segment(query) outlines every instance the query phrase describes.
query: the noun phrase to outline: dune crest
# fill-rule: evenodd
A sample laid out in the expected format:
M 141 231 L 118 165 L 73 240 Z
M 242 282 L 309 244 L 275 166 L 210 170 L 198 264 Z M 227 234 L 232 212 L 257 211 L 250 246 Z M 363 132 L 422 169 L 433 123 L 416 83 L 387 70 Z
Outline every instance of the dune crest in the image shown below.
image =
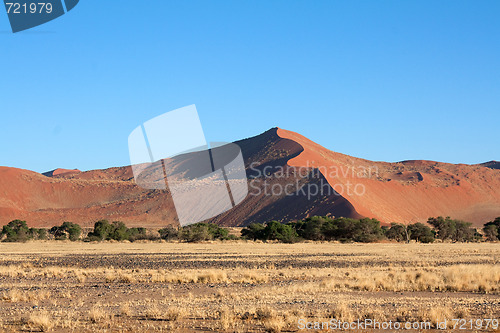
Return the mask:
M 374 217 L 386 223 L 395 222 L 423 222 L 432 216 L 450 216 L 473 222 L 478 226 L 500 215 L 500 170 L 497 162 L 493 161 L 478 165 L 452 164 L 429 161 L 404 161 L 395 163 L 375 162 L 330 151 L 297 133 L 273 127 L 262 134 L 235 142 L 241 147 L 249 182 L 249 195 L 237 207 L 209 220 L 224 226 L 243 226 L 253 222 L 263 222 L 274 220 L 285 222 L 316 215 L 324 215 L 354 217 Z M 43 175 L 32 171 L 0 166 L 0 225 L 15 219 L 22 219 L 36 227 L 48 227 L 68 221 L 90 227 L 98 219 L 119 220 L 131 226 L 162 227 L 179 223 L 169 190 L 146 190 L 136 185 L 130 166 L 81 172 L 77 170 L 57 169 Z M 276 192 L 275 189 L 287 189 L 287 192 Z M 319 188 L 321 192 L 311 193 Z
M 452 164 L 430 161 L 415 160 L 392 163 L 371 161 L 330 151 L 297 133 L 278 128 L 278 136 L 298 142 L 305 149 L 302 153 L 288 162 L 292 166 L 313 165 L 321 170 L 334 170 L 323 174 L 332 187 L 346 188 L 348 183 L 358 186 L 358 191 L 341 193 L 361 215 L 376 218 L 384 222 L 421 222 L 432 216 L 450 216 L 472 222 L 479 225 L 500 215 L 500 171 L 494 167 L 498 165 L 494 161 L 483 165 Z

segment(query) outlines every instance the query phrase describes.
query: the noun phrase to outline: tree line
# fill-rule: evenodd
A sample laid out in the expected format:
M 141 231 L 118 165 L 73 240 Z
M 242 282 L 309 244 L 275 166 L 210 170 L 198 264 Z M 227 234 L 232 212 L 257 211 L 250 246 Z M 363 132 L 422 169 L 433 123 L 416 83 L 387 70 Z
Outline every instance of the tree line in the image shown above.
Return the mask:
M 271 221 L 265 224 L 253 223 L 242 230 L 242 236 L 248 239 L 267 241 L 268 240 L 275 240 L 287 243 L 291 243 L 304 240 L 323 241 L 358 242 L 376 242 L 386 239 L 401 242 L 407 242 L 414 241 L 424 243 L 431 243 L 438 239 L 443 241 L 462 242 L 496 241 L 500 240 L 500 217 L 484 225 L 482 235 L 477 229 L 473 228 L 471 223 L 445 217 L 429 218 L 427 224 L 419 223 L 408 224 L 392 223 L 388 226 L 382 226 L 379 220 L 366 218 L 361 219 L 343 218 L 333 218 L 326 216 L 315 216 L 306 219 L 284 224 L 275 221 Z
M 80 225 L 70 222 L 66 222 L 48 229 L 28 228 L 26 221 L 14 220 L 2 227 L 0 238 L 3 242 L 22 242 L 30 240 L 43 240 L 48 239 L 78 241 L 76 240 L 91 241 L 117 240 L 115 241 L 159 240 L 193 242 L 216 240 L 235 240 L 239 239 L 267 241 L 277 241 L 285 243 L 293 243 L 306 240 L 319 241 L 359 242 L 367 243 L 385 240 L 392 240 L 400 242 L 407 242 L 414 241 L 422 243 L 431 243 L 438 239 L 442 241 L 463 242 L 496 241 L 500 240 L 500 217 L 485 224 L 481 233 L 473 227 L 471 223 L 445 217 L 429 218 L 427 224 L 419 223 L 408 224 L 392 223 L 388 226 L 381 226 L 380 220 L 372 219 L 333 218 L 328 216 L 316 216 L 288 223 L 281 223 L 277 221 L 271 221 L 264 223 L 253 223 L 242 229 L 240 237 L 230 234 L 228 229 L 209 223 L 199 223 L 182 227 L 174 227 L 170 226 L 159 230 L 148 230 L 144 228 L 128 228 L 123 222 L 102 220 L 95 222 L 93 230 L 84 235 Z
M 106 220 L 100 220 L 94 223 L 93 230 L 84 235 L 82 227 L 80 225 L 70 222 L 65 222 L 59 226 L 55 226 L 49 229 L 41 228 L 29 228 L 26 221 L 18 220 L 13 220 L 3 227 L 0 233 L 0 239 L 4 242 L 24 242 L 30 240 L 45 240 L 49 239 L 77 241 L 77 240 L 88 241 L 97 241 L 114 240 L 118 241 L 157 240 L 163 239 L 168 240 L 175 240 L 191 242 L 214 240 L 223 240 L 238 239 L 238 237 L 229 234 L 229 230 L 218 226 L 214 224 L 204 223 L 199 223 L 179 228 L 169 227 L 158 230 L 148 230 L 145 228 L 129 228 L 122 222 L 118 221 L 110 222 Z

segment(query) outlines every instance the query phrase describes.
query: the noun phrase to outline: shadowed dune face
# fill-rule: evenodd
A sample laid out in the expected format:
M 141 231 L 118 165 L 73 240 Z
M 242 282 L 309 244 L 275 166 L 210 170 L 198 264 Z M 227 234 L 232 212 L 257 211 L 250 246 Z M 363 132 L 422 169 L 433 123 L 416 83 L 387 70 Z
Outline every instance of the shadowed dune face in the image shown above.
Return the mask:
M 263 222 L 271 220 L 276 220 L 285 222 L 316 215 L 344 216 L 357 218 L 361 216 L 356 211 L 350 202 L 335 192 L 326 179 L 317 169 L 310 167 L 295 168 L 287 162 L 304 153 L 304 148 L 296 141 L 280 137 L 278 133 L 279 129 L 274 128 L 258 136 L 236 142 L 240 146 L 245 162 L 247 173 L 249 189 L 249 194 L 245 200 L 234 209 L 220 215 L 211 221 L 228 226 L 242 226 L 254 222 Z
M 358 218 L 364 216 L 377 218 L 384 222 L 409 222 L 424 221 L 431 216 L 450 216 L 481 224 L 500 215 L 500 170 L 495 167 L 498 162 L 481 165 L 457 165 L 427 161 L 405 161 L 396 163 L 374 162 L 330 151 L 296 133 L 275 128 L 260 135 L 236 142 L 241 148 L 248 178 L 249 194 L 237 207 L 209 220 L 225 226 L 239 226 L 272 220 L 287 221 L 318 215 L 342 216 Z M 30 171 L 0 166 L 0 223 L 4 224 L 16 218 L 27 220 L 31 226 L 48 227 L 68 220 L 89 227 L 98 219 L 120 220 L 131 226 L 158 227 L 177 224 L 178 220 L 169 190 L 147 190 L 136 185 L 131 167 L 120 167 L 82 172 L 75 170 L 57 169 L 44 175 Z M 189 175 L 189 170 L 183 170 Z
M 121 220 L 130 226 L 161 227 L 178 223 L 174 205 L 169 190 L 147 190 L 136 185 L 130 167 L 118 167 L 104 170 L 95 170 L 84 172 L 52 172 L 46 176 L 30 171 L 11 168 L 0 168 L 0 190 L 5 194 L 0 200 L 0 220 L 5 223 L 16 218 L 27 220 L 31 226 L 51 226 L 67 220 L 90 227 L 97 219 Z M 288 221 L 314 215 L 328 215 L 359 217 L 352 205 L 344 198 L 335 193 L 321 173 L 314 172 L 313 168 L 305 168 L 300 174 L 287 165 L 288 160 L 301 154 L 303 150 L 301 145 L 291 140 L 280 138 L 275 128 L 255 137 L 237 142 L 241 149 L 248 177 L 249 195 L 235 208 L 209 220 L 225 226 L 239 226 L 251 223 L 272 220 Z M 191 158 L 196 160 L 197 154 L 179 157 L 182 161 L 178 165 L 184 175 L 188 177 L 193 172 L 182 165 L 197 165 L 187 160 Z M 315 191 L 321 187 L 322 192 Z
M 343 190 L 342 196 L 349 201 L 357 212 L 364 216 L 377 218 L 386 223 L 403 221 L 408 222 L 426 221 L 427 217 L 443 215 L 466 220 L 479 225 L 500 215 L 500 170 L 494 168 L 499 163 L 485 163 L 489 165 L 478 165 L 452 164 L 429 161 L 407 161 L 392 163 L 370 161 L 330 151 L 325 148 L 294 132 L 278 129 L 278 136 L 298 142 L 305 151 L 288 162 L 292 166 L 311 165 L 320 169 L 333 188 L 348 189 L 347 184 L 351 184 L 352 191 Z
M 71 169 L 73 170 L 67 169 L 58 168 L 58 169 L 53 170 L 42 174 L 49 177 L 55 177 L 65 175 L 73 174 L 77 174 L 81 172 L 80 170 L 76 169 Z
M 489 161 L 478 165 L 481 166 L 487 167 L 493 169 L 500 169 L 500 162 L 496 161 Z

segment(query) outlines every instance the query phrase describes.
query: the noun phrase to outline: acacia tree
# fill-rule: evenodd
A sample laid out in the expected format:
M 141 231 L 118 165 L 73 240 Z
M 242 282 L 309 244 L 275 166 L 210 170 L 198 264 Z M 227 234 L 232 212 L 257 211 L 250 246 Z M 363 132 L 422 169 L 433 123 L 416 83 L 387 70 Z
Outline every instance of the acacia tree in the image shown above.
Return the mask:
M 29 231 L 26 221 L 16 219 L 8 223 L 7 225 L 3 226 L 0 237 L 6 235 L 6 239 L 3 241 L 10 242 L 25 241 L 30 238 Z
M 52 227 L 49 231 L 49 233 L 53 234 L 55 239 L 58 240 L 63 240 L 70 239 L 71 241 L 75 241 L 79 239 L 82 231 L 81 227 L 77 224 L 70 222 L 65 222 L 60 226 L 56 226 Z
M 410 235 L 410 239 L 415 240 L 422 243 L 429 243 L 434 242 L 435 238 L 434 233 L 431 229 L 431 228 L 426 225 L 416 222 L 418 223 L 411 224 L 407 226 L 408 234 Z
M 409 242 L 410 239 L 407 226 L 403 224 L 399 223 L 391 223 L 391 227 L 385 232 L 385 234 L 387 238 L 395 240 L 399 242 L 404 241 Z
M 444 218 L 440 216 L 436 218 L 429 218 L 428 223 L 433 226 L 436 230 L 437 234 L 437 238 L 444 240 L 450 240 L 454 242 L 467 241 L 473 241 L 476 236 L 476 231 L 471 228 L 472 223 L 452 219 L 449 217 Z
M 484 233 L 488 241 L 493 241 L 500 240 L 500 217 L 498 217 L 493 221 L 489 222 L 484 225 L 483 230 Z

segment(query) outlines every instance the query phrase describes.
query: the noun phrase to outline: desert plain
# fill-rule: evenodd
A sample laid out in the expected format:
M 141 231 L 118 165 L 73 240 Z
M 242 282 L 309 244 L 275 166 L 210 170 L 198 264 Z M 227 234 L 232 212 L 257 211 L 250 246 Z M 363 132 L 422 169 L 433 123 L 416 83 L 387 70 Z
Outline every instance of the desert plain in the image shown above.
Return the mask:
M 38 241 L 25 243 L 0 243 L 0 332 L 307 332 L 332 332 L 341 330 L 324 324 L 362 322 L 396 323 L 422 325 L 419 329 L 402 331 L 435 332 L 446 318 L 446 331 L 469 332 L 492 332 L 500 316 L 500 247 L 498 243 L 467 243 L 403 244 L 399 243 L 347 244 L 320 242 L 288 244 L 236 241 L 197 243 L 139 242 L 104 242 L 100 243 Z M 366 327 L 346 330 L 353 332 L 374 332 L 382 329 Z

